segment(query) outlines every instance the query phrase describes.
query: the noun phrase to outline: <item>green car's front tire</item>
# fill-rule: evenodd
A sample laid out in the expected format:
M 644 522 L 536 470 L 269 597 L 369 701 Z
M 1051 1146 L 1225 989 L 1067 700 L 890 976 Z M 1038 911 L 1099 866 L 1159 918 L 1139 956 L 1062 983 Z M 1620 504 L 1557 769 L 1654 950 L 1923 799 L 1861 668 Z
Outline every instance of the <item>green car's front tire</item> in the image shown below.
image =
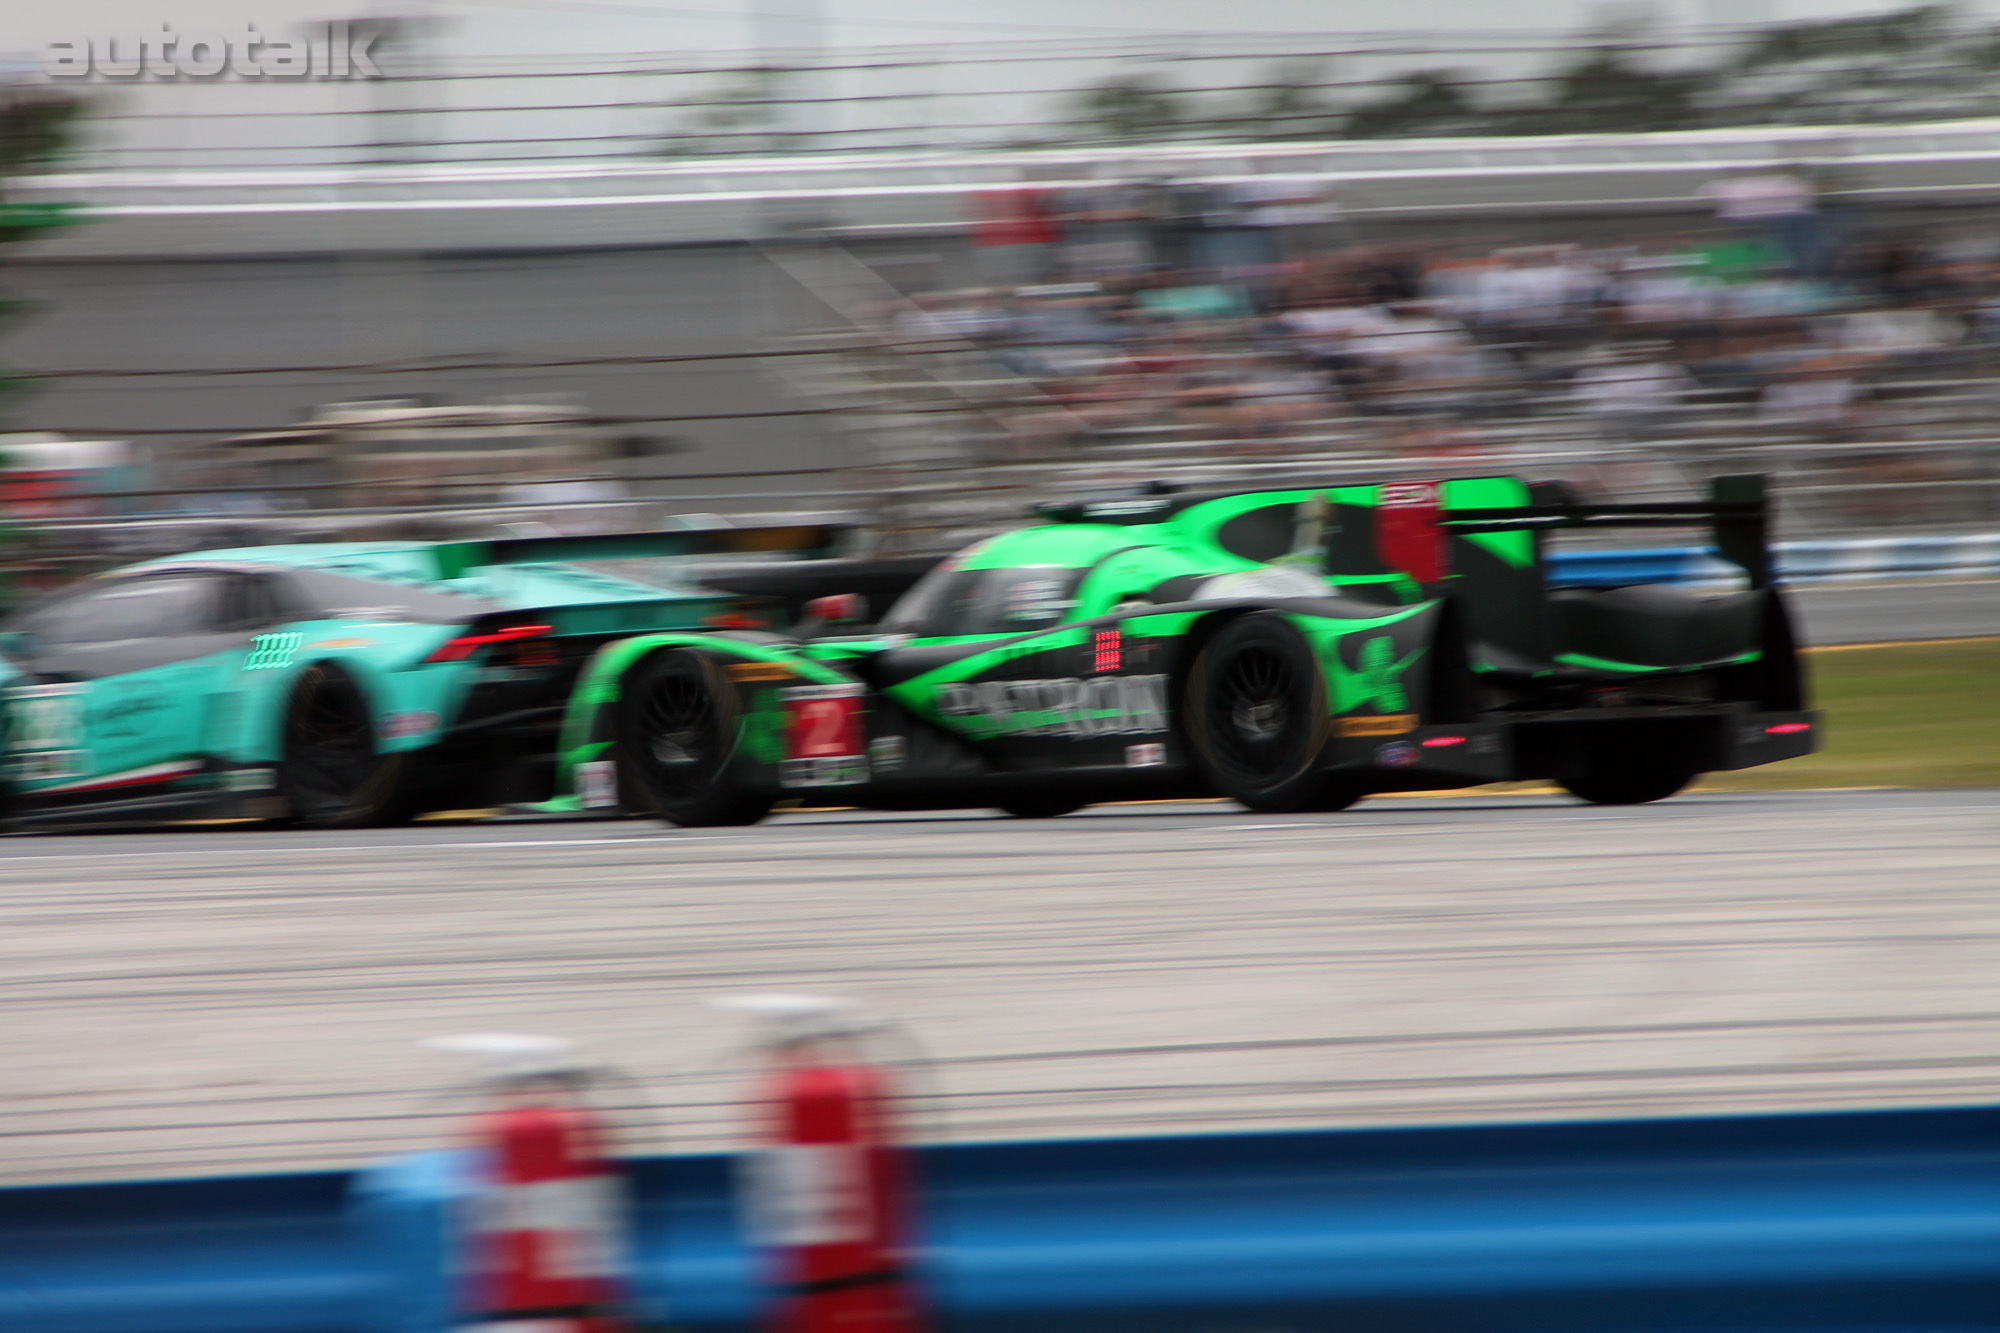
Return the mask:
M 353 828 L 405 822 L 419 811 L 403 755 L 378 753 L 368 700 L 351 674 L 336 663 L 314 663 L 301 672 L 285 714 L 282 755 L 277 774 L 277 786 L 296 822 L 318 828 Z
M 647 805 L 669 823 L 690 827 L 752 824 L 765 817 L 774 801 L 771 795 L 747 789 L 733 773 L 742 710 L 737 690 L 716 654 L 678 649 L 649 655 L 629 670 L 621 684 L 617 735 L 622 777 L 627 772 Z
M 1279 614 L 1261 611 L 1228 622 L 1202 649 L 1191 670 L 1184 695 L 1183 718 L 1198 765 L 1213 790 L 1256 811 L 1277 812 L 1343 808 L 1330 802 L 1332 793 L 1317 764 L 1329 733 L 1327 689 L 1319 661 L 1302 634 Z

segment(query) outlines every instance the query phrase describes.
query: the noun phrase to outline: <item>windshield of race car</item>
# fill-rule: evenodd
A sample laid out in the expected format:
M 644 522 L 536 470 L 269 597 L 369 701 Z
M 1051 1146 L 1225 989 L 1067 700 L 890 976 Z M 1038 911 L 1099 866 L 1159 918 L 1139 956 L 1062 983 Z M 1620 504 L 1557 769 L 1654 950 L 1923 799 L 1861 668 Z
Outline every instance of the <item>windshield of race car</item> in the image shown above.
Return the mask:
M 883 631 L 931 636 L 1024 633 L 1059 625 L 1075 606 L 1077 590 L 1086 570 L 1052 565 L 982 569 L 938 568 L 905 593 L 881 624 Z

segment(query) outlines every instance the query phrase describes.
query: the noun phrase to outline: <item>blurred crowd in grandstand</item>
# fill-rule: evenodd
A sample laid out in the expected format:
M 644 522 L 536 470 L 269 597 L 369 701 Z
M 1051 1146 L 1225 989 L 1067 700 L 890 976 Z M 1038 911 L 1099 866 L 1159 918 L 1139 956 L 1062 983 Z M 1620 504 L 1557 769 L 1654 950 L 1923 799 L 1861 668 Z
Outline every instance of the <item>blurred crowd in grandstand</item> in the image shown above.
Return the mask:
M 1827 203 L 1805 171 L 1767 170 L 1721 176 L 1707 190 L 1714 217 L 1677 235 L 1605 236 L 1587 243 L 1545 244 L 1420 239 L 1357 242 L 1334 200 L 1313 184 L 1280 180 L 1200 190 L 1141 184 L 989 190 L 976 198 L 972 229 L 984 279 L 977 287 L 922 293 L 882 315 L 898 350 L 977 345 L 1034 388 L 1038 401 L 1011 403 L 1010 430 L 1030 454 L 1079 435 L 1101 442 L 1171 436 L 1256 454 L 1324 444 L 1329 426 L 1364 448 L 1443 457 L 1476 457 L 1494 444 L 1495 423 L 1527 416 L 1584 423 L 1611 441 L 1667 440 L 1729 421 L 1749 423 L 1765 438 L 1893 441 L 1900 426 L 1894 404 L 1949 385 L 2000 347 L 2000 231 L 1897 231 Z

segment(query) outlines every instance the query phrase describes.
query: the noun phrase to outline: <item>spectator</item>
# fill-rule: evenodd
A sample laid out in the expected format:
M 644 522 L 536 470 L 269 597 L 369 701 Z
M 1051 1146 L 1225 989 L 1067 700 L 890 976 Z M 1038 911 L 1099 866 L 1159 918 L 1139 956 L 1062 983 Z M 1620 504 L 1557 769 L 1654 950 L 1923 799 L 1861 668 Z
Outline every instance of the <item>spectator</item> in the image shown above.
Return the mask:
M 1598 418 L 1617 433 L 1631 440 L 1651 439 L 1661 434 L 1682 402 L 1683 395 L 1695 385 L 1690 372 L 1655 349 L 1640 346 L 1621 354 L 1603 354 L 1600 359 L 1578 371 L 1572 382 L 1574 395 L 1583 411 Z

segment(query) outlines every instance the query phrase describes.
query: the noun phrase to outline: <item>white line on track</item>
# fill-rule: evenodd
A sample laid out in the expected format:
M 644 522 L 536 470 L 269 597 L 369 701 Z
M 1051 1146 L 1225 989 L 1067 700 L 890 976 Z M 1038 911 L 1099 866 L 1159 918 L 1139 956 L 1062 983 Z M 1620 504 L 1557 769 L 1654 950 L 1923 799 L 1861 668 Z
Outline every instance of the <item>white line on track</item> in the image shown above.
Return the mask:
M 405 853 L 435 851 L 488 850 L 559 847 L 622 848 L 637 846 L 674 845 L 688 842 L 726 840 L 726 835 L 691 835 L 662 833 L 632 837 L 571 839 L 463 841 L 411 841 L 391 844 L 357 845 L 332 842 L 249 847 L 202 847 L 189 849 L 204 855 L 253 855 L 264 857 L 291 852 L 333 851 L 342 854 L 361 852 L 390 852 Z M 0 867 L 21 862 L 114 859 L 159 860 L 164 853 L 159 849 L 143 852 L 82 852 L 13 856 L 0 854 Z

